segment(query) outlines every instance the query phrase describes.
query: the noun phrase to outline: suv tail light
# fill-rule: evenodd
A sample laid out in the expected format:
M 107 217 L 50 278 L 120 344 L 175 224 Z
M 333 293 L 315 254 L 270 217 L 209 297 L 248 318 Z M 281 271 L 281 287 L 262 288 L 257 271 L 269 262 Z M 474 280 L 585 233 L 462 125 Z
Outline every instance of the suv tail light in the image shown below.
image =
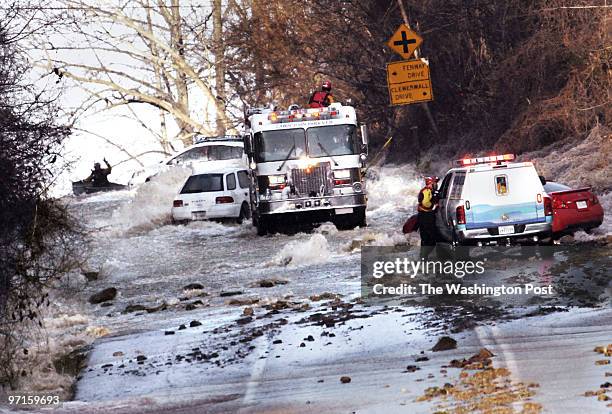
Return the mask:
M 173 203 L 173 207 L 183 207 L 183 201 L 181 200 L 174 200 Z
M 466 224 L 466 220 L 465 209 L 463 205 L 461 205 L 456 208 L 456 214 L 457 224 Z
M 553 210 L 552 201 L 550 197 L 544 197 L 544 212 L 545 216 L 552 216 L 553 214 Z
M 234 199 L 230 196 L 223 196 L 219 197 L 216 197 L 216 204 L 223 204 L 230 203 L 234 203 Z

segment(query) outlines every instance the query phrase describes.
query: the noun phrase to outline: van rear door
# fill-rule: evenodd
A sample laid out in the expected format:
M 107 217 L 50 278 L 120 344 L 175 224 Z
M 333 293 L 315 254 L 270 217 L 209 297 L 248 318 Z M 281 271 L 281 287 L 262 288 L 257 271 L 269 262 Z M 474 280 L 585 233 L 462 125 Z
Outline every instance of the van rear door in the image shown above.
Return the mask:
M 497 228 L 502 226 L 521 225 L 538 222 L 545 221 L 543 202 L 544 191 L 535 169 L 532 165 L 519 164 L 517 165 L 504 165 L 480 170 L 470 171 L 466 179 L 465 190 L 465 199 L 469 201 L 469 211 L 466 215 L 467 220 L 466 229 L 487 228 Z M 522 232 L 519 226 L 514 232 Z

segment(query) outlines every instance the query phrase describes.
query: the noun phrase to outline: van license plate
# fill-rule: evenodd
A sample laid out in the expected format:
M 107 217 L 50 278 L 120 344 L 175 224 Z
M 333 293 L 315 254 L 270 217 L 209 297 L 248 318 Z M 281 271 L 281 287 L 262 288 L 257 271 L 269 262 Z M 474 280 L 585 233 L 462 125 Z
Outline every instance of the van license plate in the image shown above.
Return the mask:
M 578 209 L 586 209 L 587 207 L 587 202 L 585 201 L 577 201 L 576 205 Z
M 334 210 L 336 215 L 344 214 L 348 214 L 353 213 L 353 208 L 339 208 Z
M 199 212 L 193 212 L 192 215 L 192 219 L 195 220 L 204 220 L 206 217 L 206 213 L 205 211 L 201 211 Z
M 499 226 L 498 229 L 498 234 L 500 235 L 513 234 L 514 232 L 514 226 L 512 225 L 508 226 Z

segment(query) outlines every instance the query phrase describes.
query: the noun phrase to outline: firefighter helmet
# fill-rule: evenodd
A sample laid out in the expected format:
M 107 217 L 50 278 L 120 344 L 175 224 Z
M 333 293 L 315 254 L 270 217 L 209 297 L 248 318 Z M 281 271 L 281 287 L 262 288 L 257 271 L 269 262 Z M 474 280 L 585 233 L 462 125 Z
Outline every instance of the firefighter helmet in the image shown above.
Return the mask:
M 439 178 L 434 176 L 428 176 L 430 177 L 425 177 L 425 184 L 427 185 L 431 185 L 436 184 L 439 180 Z

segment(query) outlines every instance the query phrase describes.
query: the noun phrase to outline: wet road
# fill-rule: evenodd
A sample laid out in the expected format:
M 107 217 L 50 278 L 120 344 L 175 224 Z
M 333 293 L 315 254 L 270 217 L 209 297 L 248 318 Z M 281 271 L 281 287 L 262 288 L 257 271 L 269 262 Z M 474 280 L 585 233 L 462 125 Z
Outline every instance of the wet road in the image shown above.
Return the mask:
M 404 412 L 408 404 L 413 412 L 430 412 L 434 403 L 414 401 L 428 387 L 443 381 L 457 381 L 459 372 L 441 374 L 441 366 L 454 358 L 467 357 L 481 346 L 494 347 L 501 365 L 513 364 L 517 379 L 539 381 L 546 379 L 545 367 L 526 376 L 516 370 L 532 364 L 551 337 L 540 334 L 542 328 L 525 329 L 525 336 L 532 338 L 533 346 L 516 356 L 516 326 L 509 322 L 497 331 L 476 327 L 479 321 L 503 321 L 502 315 L 477 305 L 453 309 L 438 309 L 431 303 L 384 307 L 365 307 L 360 302 L 360 249 L 364 244 L 387 246 L 410 243 L 400 231 L 403 222 L 412 212 L 418 187 L 416 173 L 408 167 L 390 167 L 381 172 L 381 179 L 369 184 L 368 228 L 340 232 L 327 223 L 312 232 L 258 237 L 249 222 L 242 225 L 203 222 L 177 226 L 165 224 L 178 177 L 173 177 L 147 191 L 104 194 L 71 202 L 71 208 L 91 233 L 86 265 L 98 274 L 96 279 L 87 283 L 82 294 L 84 298 L 104 288 L 115 287 L 119 292 L 116 298 L 100 305 L 86 305 L 90 325 L 106 328 L 110 334 L 95 343 L 77 383 L 76 401 L 66 404 L 65 411 L 104 412 L 110 409 L 120 412 L 346 412 Z M 612 324 L 604 299 L 596 307 L 583 337 L 570 326 L 567 346 L 584 360 L 594 344 L 605 341 Z M 442 355 L 429 353 L 438 336 L 452 332 L 460 345 L 459 349 Z M 418 376 L 408 377 L 404 368 L 425 351 L 429 359 Z M 503 278 L 526 277 L 530 272 L 505 264 Z M 573 393 L 595 381 L 592 370 L 584 368 L 584 381 L 574 385 Z M 542 326 L 554 326 L 557 322 L 553 315 L 539 316 Z M 551 400 L 554 390 L 540 396 L 553 408 L 563 406 Z M 351 375 L 350 385 L 338 382 L 341 375 Z M 584 320 L 583 314 L 571 314 L 570 321 Z M 577 403 L 572 395 L 565 402 Z

